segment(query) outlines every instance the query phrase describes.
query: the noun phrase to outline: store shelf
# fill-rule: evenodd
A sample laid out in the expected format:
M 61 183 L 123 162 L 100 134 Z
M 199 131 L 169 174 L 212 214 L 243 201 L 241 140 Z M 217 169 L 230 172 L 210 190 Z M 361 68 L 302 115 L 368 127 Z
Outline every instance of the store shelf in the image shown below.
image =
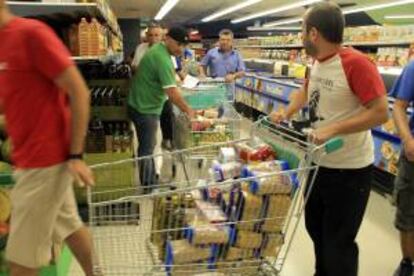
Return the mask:
M 393 41 L 389 42 L 347 42 L 343 44 L 346 46 L 367 46 L 372 47 L 391 46 L 408 46 L 414 42 L 414 41 Z
M 239 48 L 264 48 L 278 49 L 295 48 L 301 48 L 304 46 L 301 44 L 291 44 L 289 45 L 253 45 L 237 45 L 234 47 Z
M 260 95 L 265 97 L 270 98 L 277 101 L 281 102 L 285 104 L 289 104 L 289 101 L 280 96 L 265 92 L 261 92 L 251 88 L 244 86 L 240 84 L 236 84 L 236 87 L 243 89 L 250 92 L 254 94 Z
M 74 56 L 73 55 L 72 60 L 79 62 L 98 62 L 107 63 L 111 61 L 118 62 L 122 61 L 123 57 L 123 54 L 121 53 L 117 53 L 115 54 L 111 54 L 100 56 Z
M 97 3 L 71 3 L 59 2 L 55 3 L 47 2 L 39 2 L 17 1 L 7 1 L 8 6 L 14 14 L 25 17 L 26 16 L 41 16 L 57 14 L 86 14 L 91 16 L 96 17 L 106 22 L 110 28 L 112 32 L 122 39 L 122 35 L 118 27 L 111 23 L 108 19 L 105 12 L 103 10 Z
M 399 67 L 385 67 L 379 66 L 378 69 L 381 74 L 385 74 L 389 75 L 398 76 L 402 74 L 403 68 Z
M 358 46 L 375 47 L 388 46 L 386 47 L 397 46 L 408 46 L 414 43 L 414 41 L 394 41 L 390 42 L 347 42 L 343 44 L 346 46 L 353 46 L 357 47 Z M 303 48 L 303 44 L 287 44 L 283 45 L 236 45 L 237 48 L 255 48 L 280 49 L 299 48 Z

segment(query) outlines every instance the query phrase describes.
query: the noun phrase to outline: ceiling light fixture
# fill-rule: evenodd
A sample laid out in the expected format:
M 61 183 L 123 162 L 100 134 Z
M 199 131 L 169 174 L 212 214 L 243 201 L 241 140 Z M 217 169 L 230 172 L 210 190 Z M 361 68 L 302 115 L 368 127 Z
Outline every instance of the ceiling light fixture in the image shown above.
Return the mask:
M 180 0 L 167 0 L 163 6 L 161 8 L 157 14 L 154 19 L 158 21 L 163 19 L 176 5 Z
M 273 27 L 282 25 L 286 25 L 290 24 L 299 23 L 303 21 L 303 18 L 301 17 L 296 17 L 298 18 L 293 18 L 289 19 L 281 20 L 276 21 L 264 24 L 263 27 Z
M 273 9 L 260 12 L 249 15 L 244 17 L 238 18 L 235 19 L 231 21 L 234 24 L 240 23 L 249 20 L 256 18 L 267 16 L 283 12 L 289 10 L 313 4 L 319 2 L 323 1 L 321 0 L 307 0 L 305 1 L 301 1 L 286 5 Z
M 407 4 L 414 3 L 414 0 L 398 0 L 400 1 L 395 1 L 382 4 L 378 4 L 365 6 L 354 8 L 347 9 L 343 10 L 343 13 L 344 15 L 356 13 L 365 12 L 382 9 L 392 7 L 403 5 Z
M 264 0 L 248 0 L 243 2 L 228 8 L 217 12 L 213 14 L 202 19 L 202 22 L 209 22 L 225 15 L 232 13 L 236 11 L 247 7 L 258 3 Z
M 251 31 L 301 31 L 302 29 L 303 28 L 295 26 L 289 27 L 265 27 L 263 26 L 259 27 L 251 26 L 246 28 L 248 29 L 246 30 Z
M 346 15 L 351 14 L 376 10 L 392 7 L 414 3 L 414 0 L 401 0 L 397 1 L 381 4 L 372 5 L 354 8 L 346 9 L 343 10 L 343 14 Z M 302 22 L 304 20 L 301 18 L 291 18 L 293 19 L 280 20 L 264 24 L 263 27 L 271 27 L 284 25 Z

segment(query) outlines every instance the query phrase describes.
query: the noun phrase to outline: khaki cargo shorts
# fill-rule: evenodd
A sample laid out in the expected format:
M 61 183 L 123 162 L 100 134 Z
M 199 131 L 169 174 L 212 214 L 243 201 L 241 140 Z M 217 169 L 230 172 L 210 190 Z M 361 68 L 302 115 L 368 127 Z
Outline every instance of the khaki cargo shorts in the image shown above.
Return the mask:
M 22 170 L 16 171 L 15 175 L 16 184 L 11 194 L 12 206 L 10 233 L 6 250 L 6 256 L 7 260 L 22 266 L 30 268 L 37 268 L 48 265 L 51 261 L 53 244 L 60 244 L 69 236 L 81 228 L 83 224 L 79 217 L 73 189 L 74 178 L 70 173 L 65 162 L 64 163 L 47 168 Z

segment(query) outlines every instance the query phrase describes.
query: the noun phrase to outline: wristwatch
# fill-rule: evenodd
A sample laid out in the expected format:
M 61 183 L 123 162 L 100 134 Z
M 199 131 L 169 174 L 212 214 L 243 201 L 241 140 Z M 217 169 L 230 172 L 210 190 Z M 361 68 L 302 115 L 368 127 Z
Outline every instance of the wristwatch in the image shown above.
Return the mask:
M 69 154 L 68 159 L 71 160 L 83 160 L 83 153 L 79 153 L 81 154 Z

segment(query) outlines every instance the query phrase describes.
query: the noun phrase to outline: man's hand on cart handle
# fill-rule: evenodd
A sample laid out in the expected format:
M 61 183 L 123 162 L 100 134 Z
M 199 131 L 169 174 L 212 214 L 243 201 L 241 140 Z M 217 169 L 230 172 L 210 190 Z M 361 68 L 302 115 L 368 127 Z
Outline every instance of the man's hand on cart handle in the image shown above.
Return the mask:
M 225 82 L 228 83 L 232 83 L 234 82 L 236 78 L 235 74 L 230 73 L 231 74 L 227 74 L 225 77 Z
M 92 171 L 83 160 L 69 160 L 68 163 L 69 169 L 74 177 L 77 183 L 80 187 L 88 186 L 92 186 L 95 184 L 94 177 Z
M 189 118 L 191 119 L 195 119 L 197 115 L 196 111 L 190 108 L 186 113 Z
M 324 127 L 317 129 L 313 130 L 309 133 L 309 137 L 311 142 L 317 145 L 319 145 L 323 144 L 327 142 L 331 139 L 337 136 L 339 134 L 336 132 L 336 128 L 333 126 L 326 126 L 328 127 Z

